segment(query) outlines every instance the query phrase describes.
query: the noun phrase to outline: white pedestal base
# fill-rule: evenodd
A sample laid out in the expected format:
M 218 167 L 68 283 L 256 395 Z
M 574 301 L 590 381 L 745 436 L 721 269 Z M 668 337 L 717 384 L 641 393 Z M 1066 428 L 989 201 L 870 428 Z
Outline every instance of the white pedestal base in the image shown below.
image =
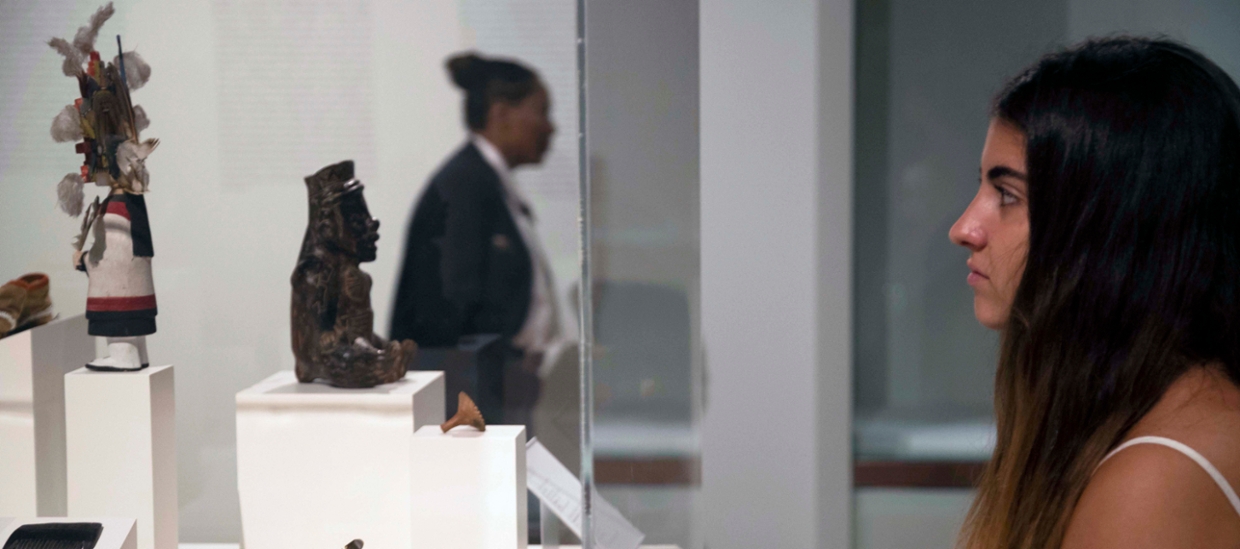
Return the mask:
M 115 516 L 136 518 L 137 549 L 176 549 L 178 528 L 177 476 L 176 471 L 174 377 L 172 366 L 158 366 L 134 372 L 95 372 L 82 368 L 64 376 L 66 408 L 66 438 L 68 474 L 68 512 L 70 516 Z
M 79 315 L 19 333 L 0 340 L 0 465 L 0 516 L 62 516 L 67 513 L 66 495 L 64 375 L 95 357 L 95 340 L 87 334 L 87 321 Z
M 415 429 L 424 425 L 437 425 L 444 420 L 444 381 L 442 372 L 409 372 L 402 381 L 366 389 L 341 389 L 318 383 L 298 384 L 292 371 L 282 371 L 237 394 L 237 462 L 244 545 L 247 549 L 338 549 L 357 537 L 369 548 L 411 548 L 409 475 L 410 443 Z
M 423 427 L 413 436 L 413 453 L 410 465 L 413 494 L 412 517 L 413 547 L 444 549 L 526 549 L 528 541 L 526 470 L 525 466 L 526 436 L 524 426 L 488 425 L 484 433 L 468 427 L 458 427 L 445 434 L 436 426 Z
M 0 544 L 4 543 L 14 531 L 23 525 L 30 524 L 63 523 L 100 523 L 103 527 L 100 536 L 93 549 L 137 549 L 135 520 L 126 518 L 20 518 L 0 518 Z

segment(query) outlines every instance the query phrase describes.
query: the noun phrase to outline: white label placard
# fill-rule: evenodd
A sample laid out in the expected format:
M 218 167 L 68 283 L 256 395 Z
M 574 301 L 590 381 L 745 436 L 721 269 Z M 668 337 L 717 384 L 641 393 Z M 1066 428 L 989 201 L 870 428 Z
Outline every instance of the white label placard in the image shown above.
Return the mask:
M 527 442 L 526 468 L 528 489 L 533 493 L 580 538 L 581 534 L 581 505 L 582 483 L 534 437 Z M 594 509 L 594 531 L 595 543 L 603 549 L 638 549 L 645 535 L 633 525 L 613 506 L 595 492 L 593 499 Z

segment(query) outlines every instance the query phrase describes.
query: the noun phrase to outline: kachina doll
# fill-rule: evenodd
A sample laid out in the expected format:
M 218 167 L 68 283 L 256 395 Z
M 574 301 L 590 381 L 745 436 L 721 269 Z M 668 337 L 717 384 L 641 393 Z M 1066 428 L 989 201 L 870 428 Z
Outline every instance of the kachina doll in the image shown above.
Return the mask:
M 80 28 L 71 42 L 57 37 L 48 43 L 64 56 L 63 73 L 78 80 L 80 97 L 55 117 L 50 133 L 57 142 L 76 142 L 76 151 L 85 157 L 79 172 L 66 175 L 58 186 L 59 206 L 72 217 L 82 216 L 81 231 L 74 243 L 73 266 L 89 275 L 86 315 L 91 335 L 107 338 L 108 355 L 86 364 L 89 369 L 111 371 L 139 370 L 149 365 L 144 336 L 154 333 L 157 309 L 151 266 L 153 248 L 144 195 L 150 184 L 144 161 L 159 142 L 153 139 L 141 141 L 138 133 L 150 124 L 142 108 L 131 103 L 130 92 L 143 86 L 150 77 L 150 68 L 136 52 L 123 52 L 117 36 L 118 56 L 106 64 L 94 47 L 100 28 L 114 12 L 111 2 L 93 14 L 88 25 Z M 88 181 L 108 190 L 104 199 L 97 198 L 84 210 L 84 186 Z

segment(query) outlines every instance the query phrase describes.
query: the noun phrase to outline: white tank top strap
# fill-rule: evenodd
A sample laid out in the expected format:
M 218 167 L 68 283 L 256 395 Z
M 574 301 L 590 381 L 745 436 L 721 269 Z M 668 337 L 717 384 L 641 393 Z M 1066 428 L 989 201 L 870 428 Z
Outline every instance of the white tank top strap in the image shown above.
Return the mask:
M 1099 466 L 1117 453 L 1129 447 L 1142 444 L 1154 444 L 1164 446 L 1173 449 L 1190 458 L 1208 473 L 1224 494 L 1235 511 L 1240 515 L 1240 498 L 1226 479 L 1205 457 L 1190 447 L 1178 441 L 1164 437 L 1152 436 L 1143 436 L 1134 438 L 1123 443 L 1107 454 L 1100 462 Z

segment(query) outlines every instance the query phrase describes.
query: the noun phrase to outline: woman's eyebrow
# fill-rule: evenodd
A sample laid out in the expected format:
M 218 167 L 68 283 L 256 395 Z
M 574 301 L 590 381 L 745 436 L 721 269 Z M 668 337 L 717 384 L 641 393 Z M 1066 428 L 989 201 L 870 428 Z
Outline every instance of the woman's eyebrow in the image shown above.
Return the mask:
M 1023 181 L 1027 181 L 1027 176 L 1022 172 L 1006 166 L 995 166 L 986 172 L 987 179 L 992 180 L 1004 177 L 1009 177 Z

